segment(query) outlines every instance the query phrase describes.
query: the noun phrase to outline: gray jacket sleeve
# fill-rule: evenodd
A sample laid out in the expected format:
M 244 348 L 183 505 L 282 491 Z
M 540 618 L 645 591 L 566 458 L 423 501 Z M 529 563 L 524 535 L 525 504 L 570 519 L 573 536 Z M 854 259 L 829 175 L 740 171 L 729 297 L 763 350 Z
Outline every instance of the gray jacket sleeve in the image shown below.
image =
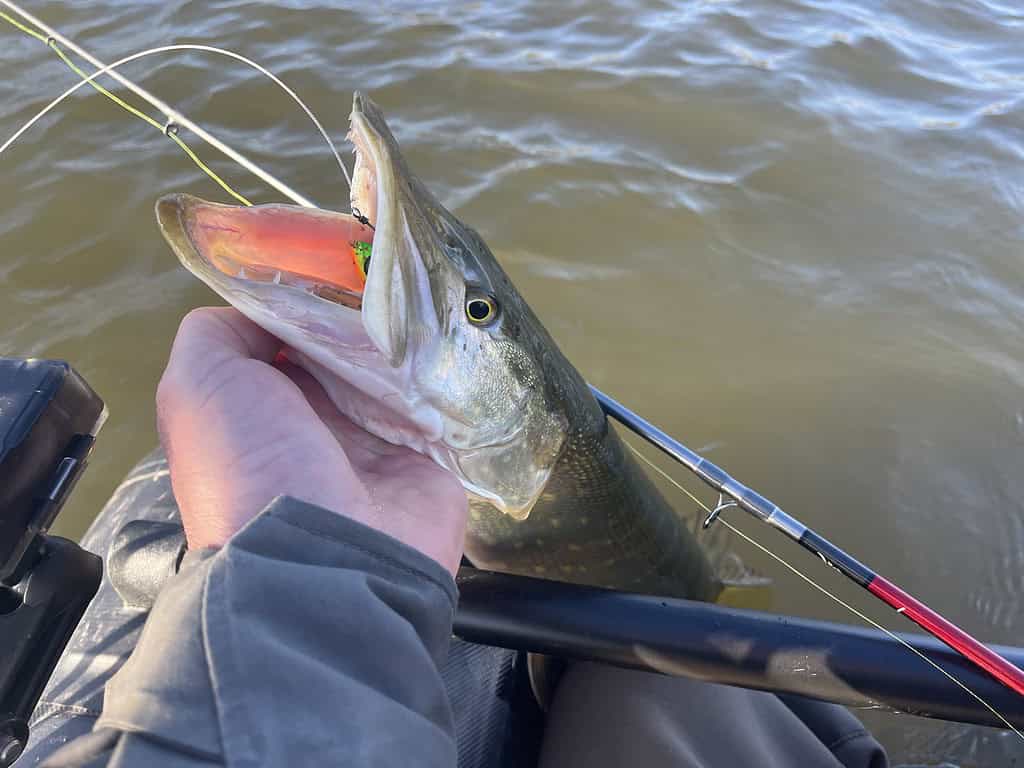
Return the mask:
M 452 715 L 439 669 L 447 650 L 456 596 L 454 580 L 439 564 L 392 538 L 320 508 L 282 496 L 221 549 L 188 553 L 180 570 L 161 590 L 133 655 L 107 685 L 103 712 L 93 733 L 69 745 L 46 761 L 48 766 L 273 766 L 311 764 L 375 766 L 455 766 L 456 752 Z

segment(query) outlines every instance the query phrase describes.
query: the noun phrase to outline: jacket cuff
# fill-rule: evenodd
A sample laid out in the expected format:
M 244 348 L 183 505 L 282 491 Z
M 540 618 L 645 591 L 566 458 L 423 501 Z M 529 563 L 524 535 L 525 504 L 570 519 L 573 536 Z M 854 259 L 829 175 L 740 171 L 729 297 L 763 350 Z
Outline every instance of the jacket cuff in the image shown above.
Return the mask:
M 334 544 L 345 547 L 351 556 L 361 553 L 378 567 L 396 570 L 406 576 L 425 579 L 439 589 L 447 598 L 454 610 L 458 597 L 457 585 L 450 572 L 432 558 L 387 534 L 345 516 L 289 496 L 279 496 L 273 500 L 263 512 L 251 521 L 236 534 L 228 545 L 259 551 L 268 544 L 273 548 L 277 544 L 267 519 L 277 521 L 292 529 L 326 545 L 324 551 L 308 551 L 304 553 L 310 564 L 317 564 L 325 554 L 329 563 Z M 304 554 L 295 550 L 295 556 L 300 559 Z

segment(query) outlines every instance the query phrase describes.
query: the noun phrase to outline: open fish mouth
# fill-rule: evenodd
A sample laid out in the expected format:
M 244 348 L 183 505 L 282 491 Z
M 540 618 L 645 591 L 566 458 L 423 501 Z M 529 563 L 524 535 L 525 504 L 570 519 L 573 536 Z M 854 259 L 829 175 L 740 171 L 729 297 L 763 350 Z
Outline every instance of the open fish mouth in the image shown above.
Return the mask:
M 260 282 L 280 287 L 295 289 L 322 300 L 361 311 L 370 266 L 378 211 L 387 210 L 378 200 L 377 161 L 360 114 L 360 97 L 356 97 L 349 137 L 356 151 L 351 193 L 351 214 L 279 204 L 245 207 L 212 203 L 184 193 L 163 196 L 155 206 L 161 229 L 187 267 L 217 290 L 219 285 L 245 290 Z
M 158 220 L 166 233 L 180 232 L 186 266 L 207 274 L 216 269 L 222 278 L 242 283 L 266 283 L 299 290 L 312 296 L 360 311 L 366 279 L 365 264 L 360 262 L 361 252 L 372 252 L 373 229 L 349 214 L 310 210 L 297 217 L 294 207 L 282 205 L 255 206 L 248 208 L 212 203 L 184 194 L 162 197 L 157 205 Z
M 392 287 L 394 271 L 414 276 L 413 284 L 401 286 L 407 292 L 420 293 L 416 281 L 425 279 L 414 242 L 388 234 L 403 231 L 391 223 L 402 215 L 397 194 L 383 195 L 394 186 L 394 170 L 388 147 L 364 110 L 377 108 L 357 93 L 354 99 L 349 137 L 356 151 L 351 194 L 352 214 L 280 204 L 244 207 L 214 203 L 181 193 L 164 196 L 155 205 L 160 229 L 183 265 L 249 318 L 283 340 L 286 355 L 315 375 L 342 412 L 362 427 L 391 442 L 409 446 L 450 466 L 451 460 L 441 444 L 442 419 L 411 383 L 415 349 L 407 354 L 403 326 L 410 312 L 408 296 Z M 418 337 L 418 347 L 429 346 L 429 332 Z M 436 328 L 436 322 L 428 317 L 418 327 Z M 382 179 L 378 171 L 383 169 L 389 178 Z M 385 290 L 373 291 L 376 282 Z

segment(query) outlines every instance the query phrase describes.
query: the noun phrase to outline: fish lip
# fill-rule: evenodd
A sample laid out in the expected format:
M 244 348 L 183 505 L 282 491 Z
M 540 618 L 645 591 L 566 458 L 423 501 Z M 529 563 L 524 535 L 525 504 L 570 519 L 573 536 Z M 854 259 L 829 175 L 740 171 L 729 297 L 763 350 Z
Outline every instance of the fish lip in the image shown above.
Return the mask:
M 191 201 L 199 199 L 185 193 L 173 193 L 160 196 L 155 205 L 155 212 L 161 233 L 167 241 L 171 243 L 180 261 L 184 262 L 185 266 L 207 272 L 210 263 L 197 249 L 188 234 L 188 229 L 182 217 Z

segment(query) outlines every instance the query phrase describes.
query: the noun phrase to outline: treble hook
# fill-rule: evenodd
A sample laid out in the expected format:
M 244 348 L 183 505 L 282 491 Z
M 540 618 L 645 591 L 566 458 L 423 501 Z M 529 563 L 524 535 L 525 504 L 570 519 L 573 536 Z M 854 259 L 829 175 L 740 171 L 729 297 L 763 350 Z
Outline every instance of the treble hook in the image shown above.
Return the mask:
M 702 524 L 703 529 L 708 529 L 725 509 L 732 507 L 738 507 L 738 503 L 733 499 L 726 500 L 723 494 L 719 493 L 718 502 L 712 511 L 707 515 Z

